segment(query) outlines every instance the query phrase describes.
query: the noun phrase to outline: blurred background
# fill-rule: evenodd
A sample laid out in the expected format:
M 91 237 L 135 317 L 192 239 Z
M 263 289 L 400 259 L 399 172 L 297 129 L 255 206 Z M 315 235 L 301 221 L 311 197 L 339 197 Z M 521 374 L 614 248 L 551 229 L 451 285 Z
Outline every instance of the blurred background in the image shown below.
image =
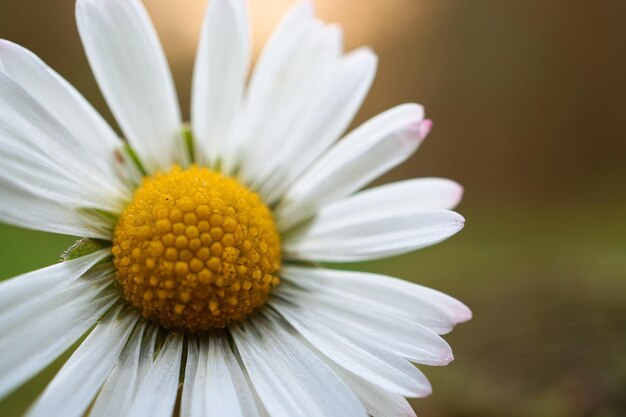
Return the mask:
M 433 417 L 609 417 L 626 415 L 626 76 L 626 2 L 621 0 L 594 2 L 565 0 L 504 2 L 493 0 L 316 0 L 319 16 L 344 27 L 347 50 L 367 43 L 381 56 L 378 76 L 355 124 L 401 102 L 419 102 L 426 106 L 428 116 L 434 120 L 434 130 L 416 155 L 379 182 L 418 176 L 444 176 L 464 184 L 467 195 L 458 210 L 468 219 L 464 231 L 443 244 L 390 260 L 366 263 L 358 268 L 390 274 L 442 290 L 468 303 L 475 317 L 448 336 L 457 360 L 445 368 L 424 368 L 434 385 L 434 395 L 411 402 L 421 416 Z M 74 0 L 0 0 L 0 36 L 28 47 L 75 85 L 109 120 L 113 121 L 88 67 L 74 23 Z M 207 0 L 145 0 L 170 59 L 184 113 L 189 114 L 190 81 L 196 42 Z M 0 280 L 54 262 L 73 239 L 0 226 Z M 291 0 L 250 0 L 256 53 Z M 0 404 L 1 416 L 20 416 L 62 363 L 58 362 Z

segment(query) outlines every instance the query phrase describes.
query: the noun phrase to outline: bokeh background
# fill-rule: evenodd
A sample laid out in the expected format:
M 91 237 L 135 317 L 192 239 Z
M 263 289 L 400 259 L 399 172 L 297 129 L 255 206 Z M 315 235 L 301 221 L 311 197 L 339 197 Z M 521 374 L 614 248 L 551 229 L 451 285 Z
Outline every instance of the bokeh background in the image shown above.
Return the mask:
M 436 388 L 432 397 L 411 401 L 420 416 L 439 417 L 592 417 L 626 416 L 626 48 L 626 1 L 542 0 L 509 1 L 485 0 L 316 0 L 319 16 L 344 26 L 347 49 L 370 44 L 381 58 L 376 82 L 355 123 L 401 102 L 421 102 L 435 123 L 433 132 L 411 161 L 387 175 L 381 182 L 416 176 L 445 176 L 463 183 L 467 192 L 459 211 L 467 217 L 466 230 L 441 245 L 390 260 L 366 263 L 359 268 L 391 274 L 445 291 L 465 301 L 474 311 L 474 320 L 457 328 L 448 338 L 457 359 L 449 367 L 424 369 Z M 27 46 L 70 81 L 112 122 L 87 64 L 74 23 L 73 0 L 0 0 L 0 36 Z M 188 115 L 191 72 L 196 44 L 206 0 L 145 0 L 171 63 L 184 113 Z M 75 240 L 0 226 L 0 280 L 56 261 L 61 251 Z M 256 52 L 291 0 L 250 0 Z M 0 404 L 1 416 L 19 416 L 59 367 L 59 361 Z

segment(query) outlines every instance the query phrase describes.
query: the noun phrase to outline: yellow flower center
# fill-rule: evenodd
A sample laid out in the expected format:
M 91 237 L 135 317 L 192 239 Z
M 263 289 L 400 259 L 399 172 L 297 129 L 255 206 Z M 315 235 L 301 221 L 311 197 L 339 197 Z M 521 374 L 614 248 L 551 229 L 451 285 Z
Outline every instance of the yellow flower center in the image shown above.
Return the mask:
M 225 327 L 231 322 L 240 321 L 265 302 L 272 287 L 280 283 L 277 274 L 281 264 L 280 239 L 271 212 L 257 194 L 247 189 L 235 180 L 205 168 L 194 166 L 186 170 L 176 167 L 167 173 L 159 173 L 144 179 L 143 183 L 136 191 L 133 200 L 121 215 L 114 232 L 112 251 L 117 272 L 116 278 L 122 285 L 125 298 L 142 312 L 143 317 L 154 319 L 167 328 L 182 328 L 192 332 Z

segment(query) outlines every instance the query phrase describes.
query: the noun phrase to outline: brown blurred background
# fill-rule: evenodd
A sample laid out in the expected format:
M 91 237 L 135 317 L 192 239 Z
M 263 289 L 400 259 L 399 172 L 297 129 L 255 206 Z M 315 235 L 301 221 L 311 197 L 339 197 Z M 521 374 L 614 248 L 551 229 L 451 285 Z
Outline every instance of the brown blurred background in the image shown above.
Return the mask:
M 424 369 L 434 384 L 433 396 L 411 402 L 421 416 L 438 417 L 588 417 L 614 417 L 626 415 L 626 172 L 626 2 L 622 0 L 589 1 L 403 0 L 316 0 L 320 17 L 344 26 L 348 50 L 367 43 L 381 56 L 378 77 L 356 122 L 360 122 L 400 102 L 422 102 L 436 125 L 428 140 L 410 161 L 382 181 L 417 176 L 445 176 L 463 183 L 467 192 L 459 211 L 467 217 L 466 230 L 446 243 L 395 259 L 368 263 L 359 267 L 395 275 L 448 292 L 468 303 L 476 317 L 448 336 L 457 360 L 449 367 Z M 108 119 L 112 120 L 88 67 L 74 24 L 74 0 L 0 0 L 0 36 L 28 47 L 80 89 Z M 198 33 L 207 0 L 145 0 L 172 64 L 184 114 L 188 115 L 191 72 Z M 57 237 L 0 226 L 0 279 L 54 262 L 73 238 Z M 290 0 L 250 0 L 256 52 Z M 19 416 L 60 365 L 60 361 L 0 404 L 1 416 Z

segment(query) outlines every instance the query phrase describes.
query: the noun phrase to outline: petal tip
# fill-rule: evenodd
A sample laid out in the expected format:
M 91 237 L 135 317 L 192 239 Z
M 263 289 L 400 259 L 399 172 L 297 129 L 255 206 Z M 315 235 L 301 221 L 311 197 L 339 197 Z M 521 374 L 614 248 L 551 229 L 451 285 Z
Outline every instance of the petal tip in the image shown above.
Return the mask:
M 378 60 L 378 56 L 374 50 L 374 49 L 369 46 L 361 46 L 353 51 L 350 55 L 357 56 L 355 57 L 360 57 L 360 59 L 369 60 L 373 62 L 373 64 L 377 64 Z
M 433 389 L 432 386 L 428 380 L 428 384 L 427 386 L 422 388 L 418 395 L 415 396 L 418 398 L 424 398 L 429 396 L 433 393 Z
M 454 186 L 457 197 L 459 201 L 460 201 L 464 194 L 464 187 L 460 184 L 456 182 L 454 182 Z
M 456 229 L 455 233 L 463 229 L 465 225 L 465 218 L 461 215 L 455 212 L 454 214 L 456 215 L 453 220 L 453 224 Z
M 463 198 L 464 194 L 464 187 L 458 183 L 450 180 L 450 196 L 448 208 L 453 209 L 458 206 L 461 202 Z
M 297 8 L 307 15 L 311 17 L 315 16 L 315 5 L 313 1 L 314 0 L 301 0 L 294 6 Z
M 466 322 L 472 319 L 473 318 L 473 314 L 470 308 L 463 304 L 462 303 L 456 315 L 455 319 L 456 323 L 461 323 Z
M 431 119 L 425 119 L 421 121 L 420 126 L 420 141 L 422 141 L 427 137 L 431 130 L 433 125 L 433 123 Z

